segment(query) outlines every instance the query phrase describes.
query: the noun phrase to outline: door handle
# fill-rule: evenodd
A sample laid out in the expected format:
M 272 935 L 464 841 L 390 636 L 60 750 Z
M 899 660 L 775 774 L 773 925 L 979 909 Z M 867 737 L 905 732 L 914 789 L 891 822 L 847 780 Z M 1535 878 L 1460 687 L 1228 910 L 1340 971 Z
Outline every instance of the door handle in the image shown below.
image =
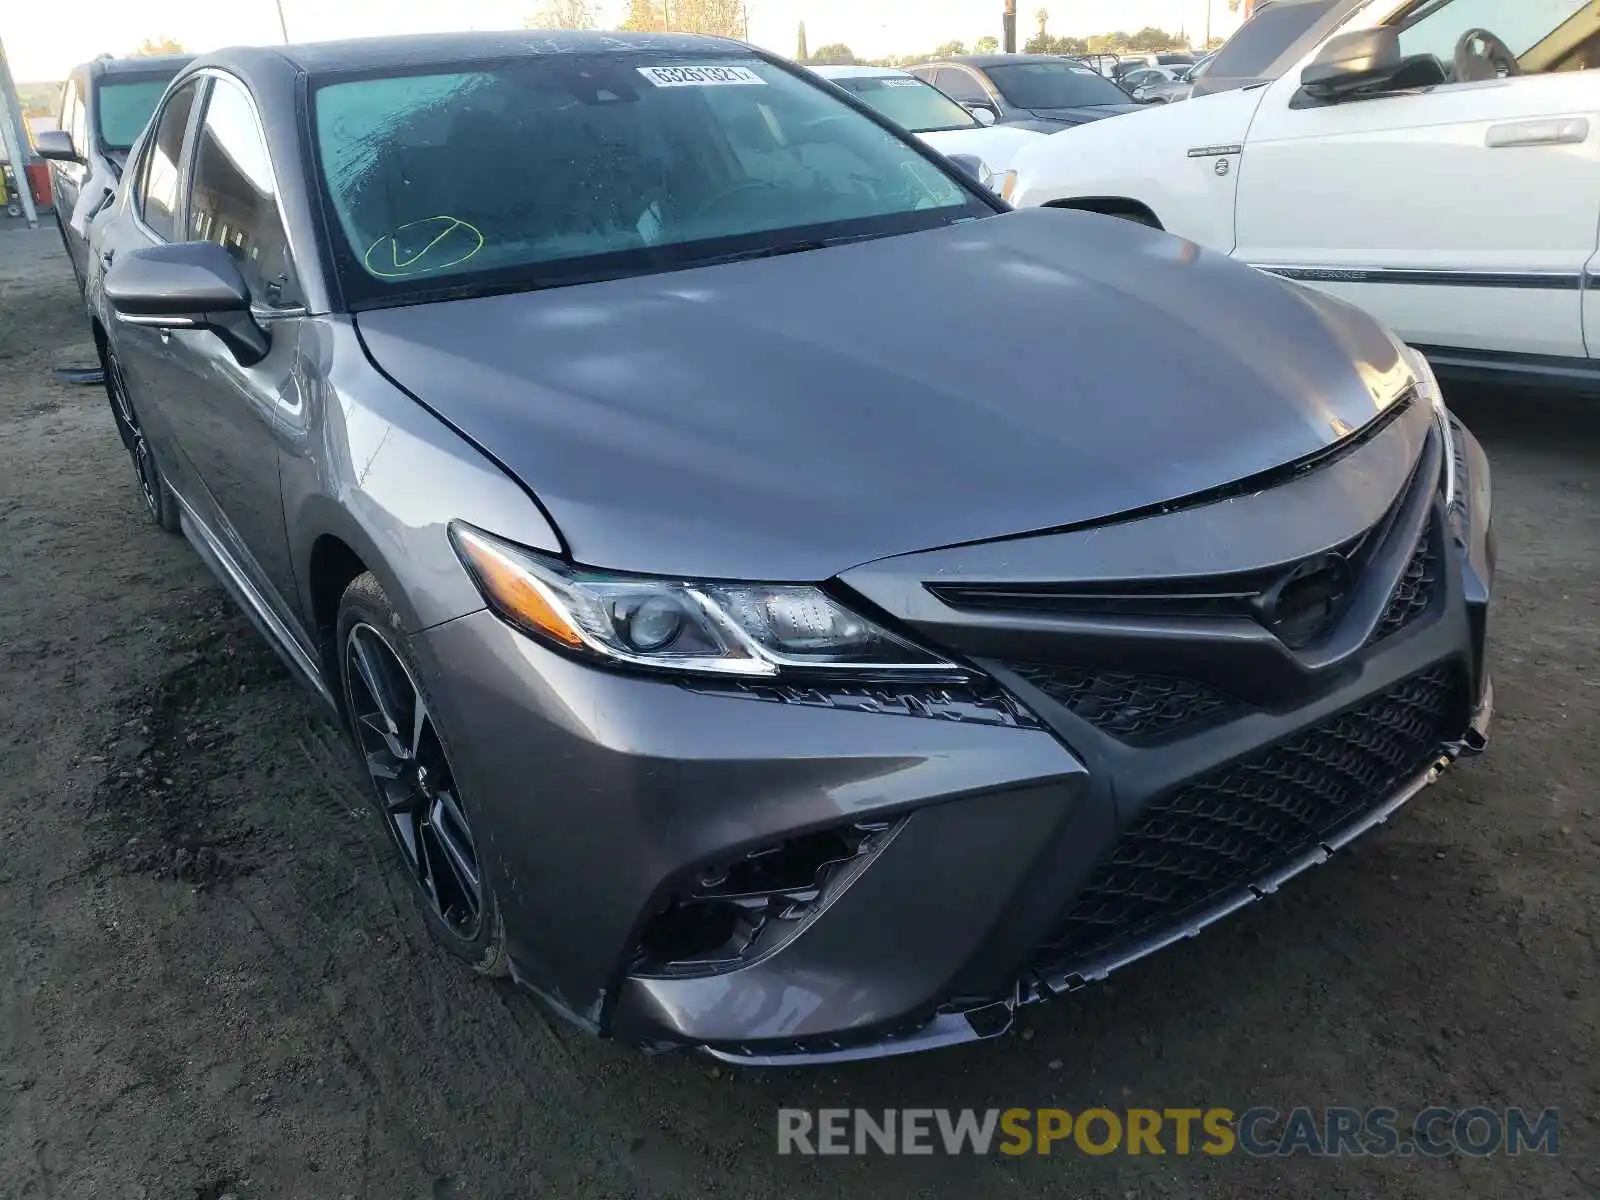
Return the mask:
M 1524 147 L 1544 145 L 1581 144 L 1589 137 L 1589 121 L 1585 118 L 1562 118 L 1513 122 L 1491 126 L 1486 135 L 1486 144 L 1490 149 Z

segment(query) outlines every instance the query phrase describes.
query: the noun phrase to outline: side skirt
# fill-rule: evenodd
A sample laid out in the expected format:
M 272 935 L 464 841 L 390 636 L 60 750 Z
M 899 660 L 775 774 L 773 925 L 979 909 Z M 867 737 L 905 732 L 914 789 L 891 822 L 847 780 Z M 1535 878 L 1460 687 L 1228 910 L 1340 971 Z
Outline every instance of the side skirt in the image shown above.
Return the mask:
M 224 548 L 214 534 L 186 500 L 169 486 L 169 490 L 179 503 L 181 528 L 201 558 L 222 583 L 295 677 L 315 694 L 336 717 L 340 710 L 316 664 Z

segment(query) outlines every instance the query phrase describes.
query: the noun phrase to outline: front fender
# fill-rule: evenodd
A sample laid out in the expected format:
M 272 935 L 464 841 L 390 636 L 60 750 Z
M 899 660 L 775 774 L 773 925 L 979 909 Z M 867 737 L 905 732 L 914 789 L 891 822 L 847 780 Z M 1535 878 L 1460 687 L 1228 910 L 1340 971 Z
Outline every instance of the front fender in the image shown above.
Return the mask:
M 484 602 L 457 559 L 448 537 L 448 524 L 457 518 L 534 548 L 560 553 L 564 544 L 534 499 L 478 448 L 377 372 L 368 360 L 347 318 L 329 316 L 308 319 L 301 338 L 303 383 L 299 410 L 283 415 L 281 478 L 286 527 L 302 615 L 309 630 L 318 627 L 315 562 L 319 539 L 337 537 L 374 573 L 410 632 L 424 629 L 480 609 Z

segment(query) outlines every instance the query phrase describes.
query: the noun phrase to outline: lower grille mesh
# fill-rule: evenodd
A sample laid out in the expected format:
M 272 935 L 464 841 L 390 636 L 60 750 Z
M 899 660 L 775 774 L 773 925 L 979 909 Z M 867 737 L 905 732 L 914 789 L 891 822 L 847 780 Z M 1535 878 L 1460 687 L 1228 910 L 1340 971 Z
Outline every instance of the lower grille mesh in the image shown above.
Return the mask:
M 1440 574 L 1438 553 L 1430 530 L 1426 528 L 1391 596 L 1371 640 L 1375 642 L 1398 632 L 1426 612 L 1431 605 Z
M 1136 743 L 1149 742 L 1225 718 L 1238 710 L 1238 705 L 1226 696 L 1196 681 L 1169 677 L 1085 670 L 1044 665 L 1020 665 L 1013 667 L 1021 677 L 1078 716 L 1117 738 Z
M 1459 677 L 1453 666 L 1440 664 L 1357 706 L 1180 788 L 1152 804 L 1120 839 L 1111 858 L 1100 868 L 1039 954 L 1040 964 L 1068 965 L 1170 925 L 1188 911 L 1258 879 L 1307 850 L 1342 825 L 1384 800 L 1436 755 L 1458 701 Z

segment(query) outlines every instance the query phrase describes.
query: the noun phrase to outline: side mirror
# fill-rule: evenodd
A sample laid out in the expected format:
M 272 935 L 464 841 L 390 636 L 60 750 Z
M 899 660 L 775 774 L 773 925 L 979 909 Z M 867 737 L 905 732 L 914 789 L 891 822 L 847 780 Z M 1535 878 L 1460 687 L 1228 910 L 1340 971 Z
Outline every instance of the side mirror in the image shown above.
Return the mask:
M 104 278 L 104 293 L 117 318 L 125 323 L 164 329 L 206 329 L 216 334 L 245 367 L 260 361 L 269 349 L 268 337 L 252 316 L 250 292 L 237 266 L 222 246 L 209 242 L 191 242 L 142 248 L 118 257 Z
M 39 157 L 46 160 L 75 163 L 81 163 L 85 161 L 75 147 L 69 133 L 61 130 L 50 130 L 37 133 L 34 139 L 34 149 Z
M 1318 100 L 1336 100 L 1385 81 L 1394 75 L 1403 63 L 1398 32 L 1393 27 L 1381 26 L 1336 35 L 1324 43 L 1313 60 L 1302 71 L 1301 84 L 1307 94 Z
M 987 174 L 987 168 L 981 158 L 971 154 L 957 153 L 946 156 L 950 162 L 976 182 L 982 184 Z
M 992 105 L 984 101 L 960 101 L 961 106 L 967 110 L 980 124 L 986 127 L 994 125 L 998 119 L 998 113 Z

